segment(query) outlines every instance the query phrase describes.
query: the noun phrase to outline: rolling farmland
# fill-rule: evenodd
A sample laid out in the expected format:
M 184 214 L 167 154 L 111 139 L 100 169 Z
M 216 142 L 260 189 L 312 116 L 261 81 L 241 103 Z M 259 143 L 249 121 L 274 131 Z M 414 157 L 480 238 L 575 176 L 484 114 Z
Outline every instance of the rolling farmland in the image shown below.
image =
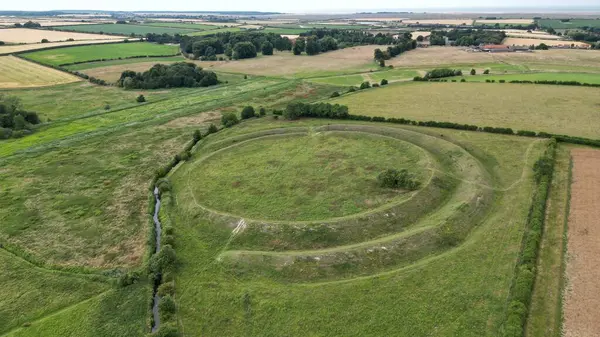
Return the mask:
M 23 60 L 13 56 L 0 56 L 0 88 L 4 89 L 11 88 L 19 88 L 36 87 L 58 85 L 68 83 L 81 81 L 81 79 L 73 75 L 53 69 L 49 69 L 34 63 Z

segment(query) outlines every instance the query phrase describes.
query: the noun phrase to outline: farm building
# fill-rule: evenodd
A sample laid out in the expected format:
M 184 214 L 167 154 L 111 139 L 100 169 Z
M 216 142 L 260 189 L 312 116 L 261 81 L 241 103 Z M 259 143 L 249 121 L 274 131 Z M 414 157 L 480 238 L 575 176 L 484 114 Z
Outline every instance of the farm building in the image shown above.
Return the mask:
M 483 51 L 494 53 L 497 52 L 512 52 L 515 50 L 512 50 L 510 46 L 506 45 L 483 45 L 479 48 Z

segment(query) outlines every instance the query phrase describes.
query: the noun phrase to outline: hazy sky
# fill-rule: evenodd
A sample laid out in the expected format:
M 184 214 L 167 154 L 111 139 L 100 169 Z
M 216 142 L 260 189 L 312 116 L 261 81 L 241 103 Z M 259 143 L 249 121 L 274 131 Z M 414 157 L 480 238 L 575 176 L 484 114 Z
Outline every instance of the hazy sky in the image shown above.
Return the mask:
M 112 0 L 90 1 L 60 0 L 31 0 L 13 1 L 5 0 L 0 6 L 0 10 L 47 10 L 70 9 L 118 10 L 129 11 L 150 10 L 189 11 L 224 11 L 243 10 L 293 12 L 321 12 L 325 11 L 346 12 L 360 10 L 403 10 L 432 8 L 473 7 L 489 7 L 493 8 L 504 7 L 538 7 L 542 10 L 550 6 L 564 6 L 568 9 L 574 6 L 600 6 L 599 0 L 506 0 L 500 2 L 496 0 L 428 0 L 409 1 L 387 0 L 368 1 L 362 0 L 306 0 L 302 1 L 278 0 L 224 0 L 220 1 L 158 0 Z

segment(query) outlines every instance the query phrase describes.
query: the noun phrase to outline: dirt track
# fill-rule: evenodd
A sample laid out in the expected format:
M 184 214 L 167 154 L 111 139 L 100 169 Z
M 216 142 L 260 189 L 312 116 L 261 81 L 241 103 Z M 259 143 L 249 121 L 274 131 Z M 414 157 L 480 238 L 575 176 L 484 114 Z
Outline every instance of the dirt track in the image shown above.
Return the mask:
M 564 303 L 564 332 L 566 337 L 583 337 L 600 336 L 600 281 L 600 228 L 600 150 L 584 149 L 577 149 L 572 151 L 573 165 L 573 176 L 570 211 L 568 226 L 568 235 L 567 286 Z

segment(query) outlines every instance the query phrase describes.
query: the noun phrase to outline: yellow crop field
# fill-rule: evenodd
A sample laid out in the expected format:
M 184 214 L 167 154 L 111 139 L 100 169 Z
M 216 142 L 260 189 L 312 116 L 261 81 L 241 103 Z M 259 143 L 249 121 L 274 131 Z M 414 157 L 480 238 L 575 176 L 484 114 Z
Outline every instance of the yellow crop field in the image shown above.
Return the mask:
M 0 88 L 19 88 L 47 86 L 81 81 L 81 79 L 75 76 L 50 68 L 45 67 L 34 63 L 23 60 L 13 56 L 0 56 Z
M 523 46 L 538 45 L 543 43 L 549 46 L 568 45 L 582 46 L 583 47 L 589 46 L 589 44 L 581 42 L 573 41 L 556 40 L 544 39 L 520 38 L 507 37 L 503 43 L 507 45 L 514 45 Z
M 410 20 L 402 20 L 402 23 L 409 24 L 417 24 L 430 25 L 434 24 L 445 25 L 472 25 L 473 23 L 473 19 L 430 19 L 416 20 L 412 19 Z
M 80 40 L 109 40 L 122 39 L 127 37 L 100 35 L 102 34 L 93 34 L 70 32 L 55 31 L 35 29 L 19 28 L 11 28 L 9 29 L 0 29 L 0 41 L 3 41 L 7 43 L 39 43 L 42 39 L 46 39 L 51 42 L 60 41 L 66 41 L 67 39 Z

